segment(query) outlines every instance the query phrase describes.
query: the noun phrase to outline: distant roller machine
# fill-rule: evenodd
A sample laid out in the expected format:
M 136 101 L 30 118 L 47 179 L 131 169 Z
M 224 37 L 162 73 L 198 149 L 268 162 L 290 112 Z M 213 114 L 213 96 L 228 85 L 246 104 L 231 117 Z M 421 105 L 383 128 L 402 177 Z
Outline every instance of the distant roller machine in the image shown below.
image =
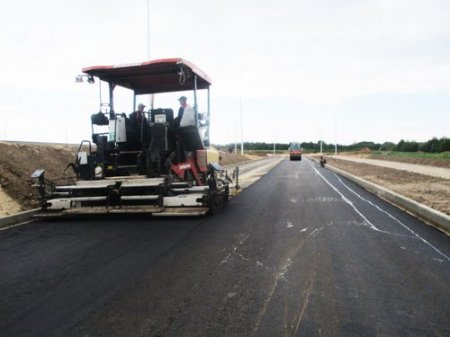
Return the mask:
M 302 150 L 303 150 L 300 143 L 296 142 L 291 142 L 289 146 L 289 157 L 291 161 L 294 160 L 301 160 L 302 158 Z

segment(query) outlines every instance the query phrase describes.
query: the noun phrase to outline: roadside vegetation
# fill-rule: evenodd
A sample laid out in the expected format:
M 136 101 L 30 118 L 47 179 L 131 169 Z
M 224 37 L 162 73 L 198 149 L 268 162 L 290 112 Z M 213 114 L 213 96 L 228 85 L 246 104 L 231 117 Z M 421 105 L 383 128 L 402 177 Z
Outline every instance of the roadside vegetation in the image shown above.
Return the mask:
M 418 151 L 419 152 L 411 152 L 389 151 L 372 151 L 371 156 L 375 157 L 380 156 L 384 156 L 388 158 L 393 157 L 397 157 L 417 159 L 417 158 L 434 159 L 450 160 L 450 151 L 443 152 L 439 153 L 430 153 Z
M 401 162 L 415 164 L 448 168 L 450 168 L 450 152 L 435 153 L 417 152 L 410 152 L 388 151 L 374 151 L 365 157 L 372 159 L 384 160 Z
M 441 139 L 433 138 L 425 142 L 408 141 L 402 140 L 396 144 L 391 142 L 377 143 L 366 141 L 350 144 L 352 145 L 337 145 L 338 152 L 360 151 L 365 150 L 374 153 L 388 153 L 397 154 L 400 156 L 413 156 L 413 154 L 420 157 L 429 156 L 434 159 L 448 159 L 450 155 L 450 138 L 442 137 Z M 266 153 L 275 151 L 281 153 L 288 151 L 289 143 L 278 143 L 252 142 L 244 142 L 244 146 L 245 152 L 255 152 L 253 153 L 264 152 Z M 321 142 L 301 142 L 304 152 L 309 153 L 319 152 L 321 148 Z M 322 142 L 322 151 L 331 153 L 335 151 L 335 144 Z M 219 149 L 232 153 L 235 148 L 235 144 L 216 145 Z M 237 147 L 238 153 L 240 150 L 240 143 Z

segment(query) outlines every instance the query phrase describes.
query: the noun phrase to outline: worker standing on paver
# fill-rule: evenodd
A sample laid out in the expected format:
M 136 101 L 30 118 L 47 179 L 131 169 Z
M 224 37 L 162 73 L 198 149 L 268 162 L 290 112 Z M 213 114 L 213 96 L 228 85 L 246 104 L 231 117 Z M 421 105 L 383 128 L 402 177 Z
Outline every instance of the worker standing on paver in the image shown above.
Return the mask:
M 181 96 L 178 100 L 180 102 L 180 106 L 176 120 L 178 121 L 180 127 L 192 126 L 196 126 L 195 119 L 195 113 L 192 107 L 187 104 L 187 99 L 185 96 Z

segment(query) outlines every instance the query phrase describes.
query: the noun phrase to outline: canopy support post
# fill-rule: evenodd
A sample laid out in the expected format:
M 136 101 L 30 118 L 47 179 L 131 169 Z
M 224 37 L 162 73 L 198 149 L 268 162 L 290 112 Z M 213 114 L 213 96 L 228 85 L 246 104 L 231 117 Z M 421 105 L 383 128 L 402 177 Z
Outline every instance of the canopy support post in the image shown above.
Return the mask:
M 110 113 L 114 113 L 114 109 L 113 94 L 114 89 L 116 85 L 115 83 L 109 82 L 109 95 L 110 109 Z
M 198 128 L 198 119 L 197 96 L 197 76 L 198 75 L 194 74 L 194 104 L 195 120 L 195 124 Z

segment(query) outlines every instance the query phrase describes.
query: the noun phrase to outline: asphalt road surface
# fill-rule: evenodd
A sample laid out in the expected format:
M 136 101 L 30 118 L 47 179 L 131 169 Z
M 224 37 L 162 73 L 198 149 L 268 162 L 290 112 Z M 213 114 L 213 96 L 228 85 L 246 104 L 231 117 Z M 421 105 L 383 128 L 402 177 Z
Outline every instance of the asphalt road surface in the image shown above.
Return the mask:
M 235 198 L 215 216 L 190 219 L 148 219 L 144 217 L 90 218 L 40 222 L 0 231 L 0 336 L 93 336 L 394 336 L 450 336 L 450 238 L 310 161 L 292 162 L 286 160 Z

